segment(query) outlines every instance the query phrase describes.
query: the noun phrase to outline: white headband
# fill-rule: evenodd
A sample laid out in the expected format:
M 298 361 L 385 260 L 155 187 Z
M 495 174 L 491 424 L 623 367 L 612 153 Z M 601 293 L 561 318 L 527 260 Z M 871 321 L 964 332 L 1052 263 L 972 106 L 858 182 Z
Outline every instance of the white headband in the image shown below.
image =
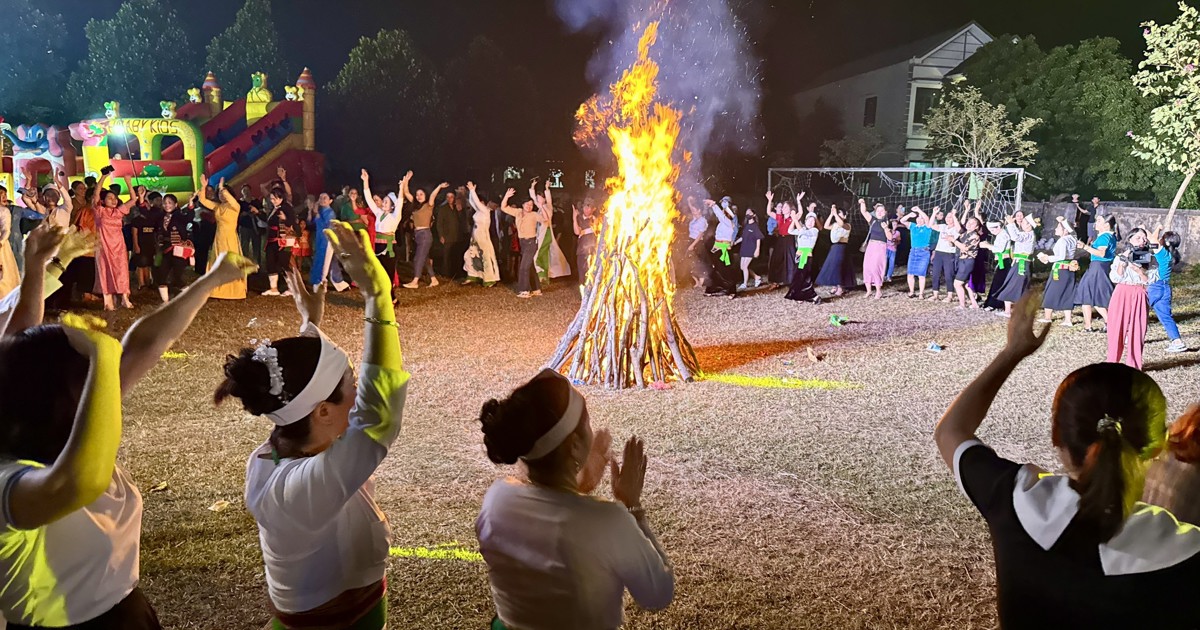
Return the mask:
M 582 417 L 584 402 L 583 395 L 559 373 L 548 370 L 543 372 L 551 372 L 556 376 L 567 382 L 570 398 L 567 408 L 554 426 L 539 438 L 525 455 L 521 456 L 522 461 L 536 460 L 546 456 L 563 443 L 568 436 L 576 429 Z
M 319 359 L 313 375 L 301 392 L 278 410 L 265 415 L 277 426 L 287 426 L 307 417 L 321 402 L 326 400 L 340 383 L 349 365 L 349 360 L 345 352 L 325 336 L 323 332 L 310 322 L 301 332 L 302 336 L 315 336 L 320 339 L 321 347 Z

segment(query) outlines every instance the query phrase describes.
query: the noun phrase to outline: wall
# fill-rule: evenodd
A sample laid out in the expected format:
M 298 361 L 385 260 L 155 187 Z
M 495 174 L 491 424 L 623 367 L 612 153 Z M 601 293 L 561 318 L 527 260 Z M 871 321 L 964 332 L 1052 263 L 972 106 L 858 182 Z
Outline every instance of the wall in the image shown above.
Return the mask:
M 1190 264 L 1200 264 L 1200 210 L 1180 209 L 1176 213 L 1170 228 L 1179 233 L 1182 239 L 1180 251 L 1183 262 Z M 1112 215 L 1116 216 L 1120 232 L 1124 234 L 1139 226 L 1152 230 L 1166 218 L 1168 209 L 1118 206 L 1104 202 L 1104 206 Z M 1040 218 L 1044 225 L 1050 225 L 1059 216 L 1065 216 L 1070 203 L 1023 202 L 1021 207 L 1024 211 Z
M 886 141 L 890 152 L 879 156 L 873 165 L 893 165 L 903 161 L 909 113 L 909 61 L 902 62 L 812 88 L 796 94 L 793 99 L 799 118 L 803 119 L 812 112 L 817 101 L 821 99 L 840 114 L 843 130 L 846 136 L 853 135 L 862 129 L 865 101 L 868 96 L 877 96 L 876 129 Z

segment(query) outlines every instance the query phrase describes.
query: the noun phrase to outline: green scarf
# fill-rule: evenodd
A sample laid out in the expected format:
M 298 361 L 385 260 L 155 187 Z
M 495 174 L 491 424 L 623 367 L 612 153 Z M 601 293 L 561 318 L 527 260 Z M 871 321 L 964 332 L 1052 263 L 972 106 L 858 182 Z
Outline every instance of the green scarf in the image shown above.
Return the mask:
M 720 251 L 720 260 L 726 265 L 731 265 L 731 260 L 729 255 L 729 251 L 731 247 L 731 243 L 721 242 L 714 242 L 713 249 L 714 252 Z
M 1007 257 L 1010 253 L 1010 250 L 1007 249 L 1000 252 L 993 252 L 998 270 L 1006 268 L 1006 261 Z
M 1053 280 L 1059 280 L 1059 270 L 1063 268 L 1069 267 L 1071 261 L 1067 261 L 1054 261 L 1053 263 L 1052 272 Z
M 1024 276 L 1026 275 L 1027 265 L 1031 255 L 1014 253 L 1012 257 L 1016 264 L 1019 275 Z
M 395 234 L 386 234 L 377 232 L 375 240 L 376 243 L 383 243 L 387 245 L 384 251 L 384 255 L 390 257 L 394 256 L 394 245 L 396 242 Z
M 806 266 L 808 261 L 812 254 L 813 248 L 811 247 L 803 247 L 797 249 L 797 265 L 799 269 L 804 269 Z

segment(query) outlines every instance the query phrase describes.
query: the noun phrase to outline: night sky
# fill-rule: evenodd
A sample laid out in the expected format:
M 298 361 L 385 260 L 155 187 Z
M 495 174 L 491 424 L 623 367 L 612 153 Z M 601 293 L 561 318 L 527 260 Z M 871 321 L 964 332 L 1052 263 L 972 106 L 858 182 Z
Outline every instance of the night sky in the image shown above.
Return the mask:
M 1151 19 L 1169 22 L 1177 12 L 1175 0 L 775 0 L 729 0 L 746 21 L 754 47 L 762 59 L 767 133 L 775 126 L 790 124 L 785 100 L 805 78 L 851 59 L 976 20 L 992 34 L 1034 34 L 1044 46 L 1072 43 L 1094 35 L 1120 38 L 1125 53 L 1137 62 L 1141 49 L 1140 22 Z M 549 110 L 570 112 L 592 92 L 583 70 L 597 43 L 595 34 L 569 34 L 555 15 L 552 0 L 336 0 L 275 0 L 273 4 L 286 60 L 296 68 L 310 66 L 319 84 L 332 79 L 361 35 L 373 35 L 381 28 L 402 28 L 409 32 L 426 55 L 439 64 L 456 55 L 477 34 L 487 35 L 502 45 L 511 59 L 526 66 L 543 81 L 542 92 Z M 190 28 L 191 43 L 201 51 L 213 36 L 230 23 L 243 0 L 167 1 Z M 77 59 L 87 53 L 83 26 L 90 17 L 111 18 L 121 0 L 47 0 L 45 9 L 62 12 L 71 33 L 69 55 Z M 552 131 L 569 136 L 569 128 Z

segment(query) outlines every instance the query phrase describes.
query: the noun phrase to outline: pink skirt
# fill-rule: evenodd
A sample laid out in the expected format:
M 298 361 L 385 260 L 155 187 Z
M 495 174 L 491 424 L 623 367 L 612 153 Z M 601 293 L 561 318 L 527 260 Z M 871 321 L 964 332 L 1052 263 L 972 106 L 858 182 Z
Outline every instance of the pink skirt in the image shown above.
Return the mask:
M 864 284 L 869 286 L 874 285 L 881 285 L 883 281 L 886 268 L 887 258 L 886 242 L 873 240 L 868 243 L 865 252 L 863 266 L 863 272 Z
M 1137 285 L 1117 284 L 1108 307 L 1107 328 L 1107 362 L 1122 362 L 1123 357 L 1126 365 L 1140 370 L 1143 366 L 1143 352 L 1148 323 L 1147 287 Z

